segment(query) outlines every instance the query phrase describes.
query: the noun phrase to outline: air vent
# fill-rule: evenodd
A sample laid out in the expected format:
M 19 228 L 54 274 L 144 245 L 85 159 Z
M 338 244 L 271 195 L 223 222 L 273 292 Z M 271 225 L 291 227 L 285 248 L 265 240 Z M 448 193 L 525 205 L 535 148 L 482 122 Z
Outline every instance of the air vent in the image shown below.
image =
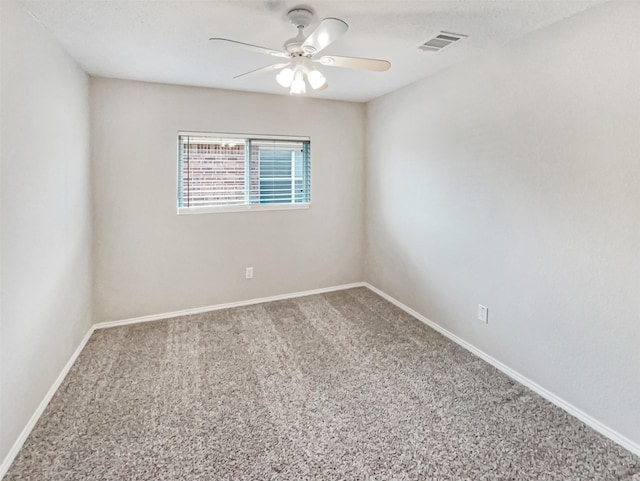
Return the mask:
M 437 52 L 450 45 L 460 40 L 468 37 L 467 35 L 454 33 L 450 32 L 442 31 L 439 34 L 418 47 L 420 50 Z

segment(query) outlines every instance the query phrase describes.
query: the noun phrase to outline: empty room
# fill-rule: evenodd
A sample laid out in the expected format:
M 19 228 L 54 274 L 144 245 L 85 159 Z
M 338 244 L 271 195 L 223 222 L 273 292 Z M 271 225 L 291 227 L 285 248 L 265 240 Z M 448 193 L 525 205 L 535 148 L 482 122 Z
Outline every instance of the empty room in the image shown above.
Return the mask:
M 303 4 L 290 0 L 0 0 L 0 480 L 640 480 L 640 0 L 319 0 Z

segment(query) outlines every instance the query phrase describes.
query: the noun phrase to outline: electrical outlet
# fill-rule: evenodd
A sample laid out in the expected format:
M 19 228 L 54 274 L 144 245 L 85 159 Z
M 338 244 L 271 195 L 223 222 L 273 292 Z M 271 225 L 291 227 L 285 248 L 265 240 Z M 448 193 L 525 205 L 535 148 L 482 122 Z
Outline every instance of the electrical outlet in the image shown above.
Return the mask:
M 485 323 L 488 323 L 488 309 L 487 307 L 480 304 L 478 306 L 477 316 L 478 320 L 479 320 Z
M 248 279 L 252 279 L 253 277 L 253 267 L 247 267 L 245 273 L 245 278 Z

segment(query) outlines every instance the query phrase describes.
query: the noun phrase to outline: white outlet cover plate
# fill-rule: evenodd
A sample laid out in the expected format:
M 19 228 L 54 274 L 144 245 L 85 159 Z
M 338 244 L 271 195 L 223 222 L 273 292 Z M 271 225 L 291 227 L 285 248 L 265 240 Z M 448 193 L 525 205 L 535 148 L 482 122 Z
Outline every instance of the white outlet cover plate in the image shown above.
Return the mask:
M 478 306 L 477 319 L 485 323 L 488 323 L 488 309 L 487 307 L 480 304 Z

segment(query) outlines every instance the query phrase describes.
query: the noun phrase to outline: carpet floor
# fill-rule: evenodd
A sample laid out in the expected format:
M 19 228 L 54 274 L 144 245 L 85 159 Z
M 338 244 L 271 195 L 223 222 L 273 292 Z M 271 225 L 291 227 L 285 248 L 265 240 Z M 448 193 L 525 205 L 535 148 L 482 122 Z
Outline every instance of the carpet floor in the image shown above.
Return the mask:
M 96 331 L 40 419 L 7 474 L 5 480 L 544 480 L 640 480 L 640 459 L 363 287 L 342 291 Z

